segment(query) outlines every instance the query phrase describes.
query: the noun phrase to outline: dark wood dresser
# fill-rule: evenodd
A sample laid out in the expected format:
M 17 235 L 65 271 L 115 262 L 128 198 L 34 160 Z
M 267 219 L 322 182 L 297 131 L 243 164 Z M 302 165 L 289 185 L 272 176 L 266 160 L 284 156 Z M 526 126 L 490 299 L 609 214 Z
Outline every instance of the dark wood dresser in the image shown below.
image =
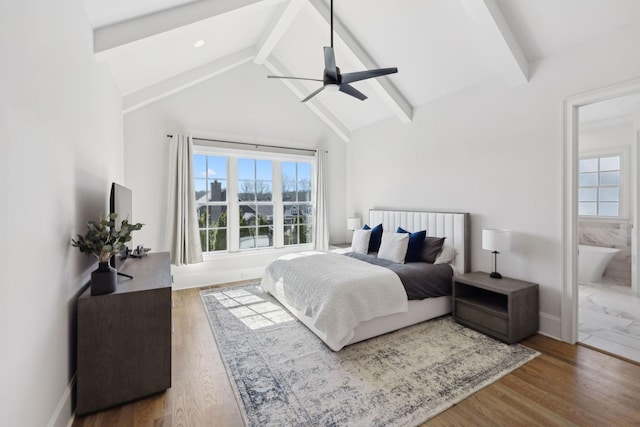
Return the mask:
M 138 259 L 127 259 L 119 271 L 132 276 L 133 280 L 119 275 L 116 292 L 110 294 L 93 296 L 88 288 L 77 300 L 77 397 L 76 414 L 81 415 L 100 410 L 163 391 L 171 386 L 171 361 L 172 307 L 170 257 L 168 252 L 150 254 Z

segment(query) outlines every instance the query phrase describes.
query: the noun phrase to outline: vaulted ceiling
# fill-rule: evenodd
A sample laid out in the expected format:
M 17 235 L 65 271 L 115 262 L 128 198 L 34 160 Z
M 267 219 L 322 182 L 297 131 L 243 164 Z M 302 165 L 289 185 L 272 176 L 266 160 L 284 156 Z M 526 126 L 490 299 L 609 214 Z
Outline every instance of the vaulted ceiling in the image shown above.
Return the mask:
M 526 84 L 532 77 L 530 63 L 640 21 L 640 0 L 334 0 L 334 44 L 337 63 L 343 73 L 381 67 L 398 67 L 399 73 L 352 84 L 369 98 L 361 101 L 341 93 L 322 92 L 305 104 L 328 126 L 347 142 L 354 130 L 392 116 L 403 122 L 411 122 L 414 108 L 488 79 L 500 78 L 508 87 Z M 99 59 L 107 61 L 123 97 L 123 110 L 127 113 L 223 73 L 233 73 L 234 68 L 249 62 L 264 66 L 265 84 L 286 85 L 295 96 L 292 101 L 300 100 L 321 86 L 318 82 L 266 79 L 268 74 L 323 78 L 323 47 L 330 44 L 330 0 L 83 0 L 94 31 L 94 52 Z M 200 39 L 205 43 L 200 47 L 193 46 Z

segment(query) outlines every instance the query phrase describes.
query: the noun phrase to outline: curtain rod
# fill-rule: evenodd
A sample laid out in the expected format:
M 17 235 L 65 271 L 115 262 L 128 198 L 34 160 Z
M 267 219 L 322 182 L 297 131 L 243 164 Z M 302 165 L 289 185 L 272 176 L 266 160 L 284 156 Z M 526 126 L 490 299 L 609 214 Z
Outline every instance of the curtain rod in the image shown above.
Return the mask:
M 192 139 L 196 140 L 213 142 L 217 142 L 250 146 L 257 148 L 260 147 L 281 149 L 301 151 L 312 152 L 317 152 L 317 149 L 306 149 L 300 148 L 279 146 L 273 145 L 257 144 L 241 142 L 231 141 L 226 140 L 212 139 L 192 137 Z M 165 135 L 170 139 L 174 136 L 170 134 Z

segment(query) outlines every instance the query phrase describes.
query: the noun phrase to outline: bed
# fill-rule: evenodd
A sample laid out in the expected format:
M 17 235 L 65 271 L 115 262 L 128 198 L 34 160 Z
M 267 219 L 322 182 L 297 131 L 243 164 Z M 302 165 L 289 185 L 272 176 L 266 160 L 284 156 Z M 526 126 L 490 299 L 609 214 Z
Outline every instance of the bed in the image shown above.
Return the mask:
M 325 252 L 308 251 L 285 256 L 274 261 L 265 269 L 261 284 L 262 288 L 273 296 L 335 352 L 348 345 L 447 314 L 451 312 L 451 300 L 450 291 L 446 294 L 429 298 L 409 300 L 402 281 L 395 272 L 386 267 L 362 262 L 357 256 Z M 446 246 L 455 249 L 457 255 L 447 266 L 453 275 L 469 272 L 469 213 L 456 213 L 371 209 L 367 223 L 373 227 L 381 223 L 385 232 L 394 232 L 399 227 L 409 231 L 427 230 L 427 236 L 444 237 Z M 320 313 L 314 308 L 322 306 Z

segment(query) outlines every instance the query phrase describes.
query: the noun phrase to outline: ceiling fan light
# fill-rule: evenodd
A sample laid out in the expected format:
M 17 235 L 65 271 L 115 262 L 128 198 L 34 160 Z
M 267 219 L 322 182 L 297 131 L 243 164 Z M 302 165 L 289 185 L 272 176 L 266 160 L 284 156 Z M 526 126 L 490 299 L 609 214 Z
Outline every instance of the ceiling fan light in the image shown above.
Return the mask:
M 325 90 L 329 92 L 337 92 L 340 90 L 340 86 L 336 84 L 326 84 L 325 86 Z

